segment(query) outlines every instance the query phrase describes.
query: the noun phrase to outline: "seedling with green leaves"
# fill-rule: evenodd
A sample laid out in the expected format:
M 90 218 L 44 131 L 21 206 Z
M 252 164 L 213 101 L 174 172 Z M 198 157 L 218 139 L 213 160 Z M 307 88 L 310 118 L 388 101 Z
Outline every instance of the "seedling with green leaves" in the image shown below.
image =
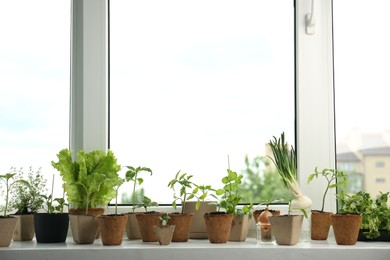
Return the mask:
M 166 213 L 165 213 L 160 217 L 158 217 L 159 222 L 160 220 L 161 226 L 166 226 L 168 225 L 168 221 L 170 218 L 168 214 Z
M 128 182 L 132 181 L 133 183 L 132 196 L 132 212 L 135 212 L 135 209 L 142 206 L 136 203 L 136 191 L 137 185 L 140 186 L 143 182 L 144 180 L 138 176 L 140 172 L 149 172 L 151 176 L 152 175 L 152 171 L 150 168 L 146 167 L 138 167 L 136 168 L 132 166 L 125 166 L 129 169 L 126 173 L 126 181 Z M 148 197 L 143 203 L 148 201 Z
M 243 175 L 239 175 L 235 172 L 229 169 L 227 171 L 227 176 L 222 178 L 222 182 L 225 186 L 223 188 L 216 191 L 216 195 L 222 196 L 218 204 L 218 212 L 223 207 L 227 213 L 233 214 L 241 216 L 248 213 L 251 218 L 251 210 L 253 206 L 252 204 L 248 205 L 244 205 L 242 209 L 237 209 L 238 203 L 240 202 L 241 198 L 238 187 L 242 182 Z
M 183 205 L 189 200 L 196 198 L 197 200 L 196 206 L 196 210 L 198 210 L 200 206 L 200 203 L 206 199 L 209 191 L 214 191 L 210 185 L 198 185 L 192 182 L 191 179 L 194 175 L 188 175 L 187 173 L 183 173 L 179 170 L 176 174 L 174 179 L 173 179 L 168 183 L 168 187 L 174 191 L 174 200 L 172 203 L 173 208 L 176 209 L 177 205 L 177 201 L 180 201 L 181 205 Z M 179 194 L 178 196 L 174 187 L 178 185 L 180 186 Z M 182 207 L 182 214 L 185 207 Z M 214 194 L 210 196 L 215 196 Z
M 44 208 L 47 212 L 48 213 L 52 214 L 57 212 L 62 213 L 63 213 L 63 210 L 64 206 L 68 206 L 69 205 L 65 203 L 65 199 L 63 198 L 55 198 L 53 199 L 52 195 L 41 195 L 42 201 L 45 206 Z M 56 202 L 57 205 L 53 205 L 55 204 L 52 202 Z
M 346 186 L 347 182 L 347 179 L 345 174 L 341 171 L 339 171 L 335 169 L 324 168 L 322 171 L 318 171 L 318 169 L 316 166 L 315 171 L 315 172 L 310 175 L 308 179 L 308 184 L 315 178 L 321 177 L 321 176 L 325 178 L 327 182 L 327 184 L 322 200 L 322 206 L 320 212 L 323 212 L 326 198 L 327 192 L 331 189 L 338 187 L 342 185 Z
M 143 196 L 142 201 L 142 207 L 144 208 L 145 212 L 149 212 L 148 209 L 149 207 L 156 206 L 156 207 L 160 205 L 156 202 L 152 201 L 149 197 L 145 196 Z
M 13 185 L 14 185 L 17 183 L 22 183 L 26 185 L 28 185 L 28 183 L 26 181 L 22 180 L 15 180 L 14 177 L 17 174 L 15 173 L 11 173 L 11 172 L 4 175 L 0 175 L 0 179 L 5 185 L 6 190 L 5 191 L 5 203 L 3 217 L 7 217 L 8 208 L 9 198 L 9 194 Z

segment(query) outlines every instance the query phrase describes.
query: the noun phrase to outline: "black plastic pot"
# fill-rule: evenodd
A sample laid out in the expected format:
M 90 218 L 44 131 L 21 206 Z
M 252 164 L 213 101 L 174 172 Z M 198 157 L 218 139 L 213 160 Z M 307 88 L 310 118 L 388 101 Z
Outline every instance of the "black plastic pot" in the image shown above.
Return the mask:
M 34 224 L 36 239 L 38 243 L 61 243 L 65 242 L 68 232 L 69 222 L 69 218 L 68 213 L 51 213 L 53 214 L 45 213 L 38 213 L 34 215 Z
M 380 234 L 380 236 L 376 238 L 370 239 L 366 237 L 366 236 L 362 233 L 367 232 L 370 230 L 361 229 L 359 230 L 358 241 L 366 241 L 364 242 L 377 241 L 390 242 L 390 231 L 384 230 L 379 230 Z

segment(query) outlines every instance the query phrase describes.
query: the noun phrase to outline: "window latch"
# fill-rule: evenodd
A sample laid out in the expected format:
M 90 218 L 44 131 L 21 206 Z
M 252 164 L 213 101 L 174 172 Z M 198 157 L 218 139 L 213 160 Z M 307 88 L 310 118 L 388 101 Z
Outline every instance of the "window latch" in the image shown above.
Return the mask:
M 314 10 L 315 10 L 315 3 L 314 5 L 315 0 L 311 0 L 311 12 L 310 14 L 306 14 L 305 18 L 306 30 L 306 34 L 311 35 L 315 34 L 315 28 L 316 22 Z

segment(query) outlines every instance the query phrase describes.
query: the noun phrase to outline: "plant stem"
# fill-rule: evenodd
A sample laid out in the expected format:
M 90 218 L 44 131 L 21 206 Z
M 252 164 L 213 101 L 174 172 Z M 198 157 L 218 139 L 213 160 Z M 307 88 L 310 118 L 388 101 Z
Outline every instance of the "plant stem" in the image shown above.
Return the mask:
M 135 197 L 136 191 L 135 193 L 137 178 L 137 174 L 135 174 L 134 182 L 133 187 L 132 202 L 132 211 L 134 214 L 135 210 Z

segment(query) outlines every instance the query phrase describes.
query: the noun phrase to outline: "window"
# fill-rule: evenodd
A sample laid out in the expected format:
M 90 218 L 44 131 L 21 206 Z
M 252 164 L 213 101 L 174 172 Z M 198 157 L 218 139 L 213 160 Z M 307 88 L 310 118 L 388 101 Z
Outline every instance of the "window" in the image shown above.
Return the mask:
M 210 184 L 217 189 L 222 186 L 221 179 L 226 173 L 229 158 L 231 169 L 240 173 L 265 175 L 263 161 L 267 143 L 274 135 L 279 136 L 284 130 L 290 144 L 294 144 L 294 122 L 295 118 L 294 89 L 294 16 L 293 0 L 273 1 L 268 0 L 239 2 L 235 1 L 199 1 L 195 2 L 175 1 L 138 2 L 121 0 L 110 0 L 110 146 L 122 165 L 145 166 L 152 168 L 154 176 L 146 178 L 143 186 L 147 196 L 162 203 L 171 203 L 173 192 L 167 188 L 168 181 L 180 170 L 194 175 L 194 181 L 201 184 Z M 260 200 L 249 193 L 246 200 Z M 121 193 L 130 191 L 129 186 L 123 185 Z M 275 19 L 276 12 L 279 19 L 270 26 L 270 21 Z
M 337 151 L 338 165 L 348 162 L 354 164 L 353 168 L 345 172 L 351 177 L 356 176 L 356 172 L 362 174 L 361 189 L 370 193 L 374 196 L 378 195 L 379 191 L 386 192 L 390 190 L 390 184 L 385 182 L 385 179 L 380 176 L 390 172 L 390 126 L 388 120 L 382 120 L 388 116 L 390 105 L 388 101 L 390 80 L 388 76 L 388 71 L 390 67 L 390 38 L 384 32 L 390 23 L 390 18 L 387 14 L 390 4 L 387 0 L 359 1 L 346 0 L 348 1 L 334 1 L 334 25 L 335 95 L 336 101 Z M 348 13 L 348 19 L 344 18 Z
M 56 170 L 51 167 L 51 160 L 56 160 L 56 155 L 60 149 L 68 147 L 69 143 L 69 71 L 70 63 L 69 59 L 70 47 L 70 1 L 31 0 L 16 0 L 14 1 L 2 1 L 2 12 L 0 19 L 2 39 L 0 43 L 0 151 L 1 162 L 0 167 L 1 175 L 9 172 L 11 167 L 19 168 L 23 166 L 23 172 L 28 173 L 30 165 L 35 172 L 40 168 L 47 180 L 47 189 L 51 190 L 52 177 L 54 173 L 60 179 Z M 56 197 L 62 197 L 61 181 L 56 181 L 54 189 Z

